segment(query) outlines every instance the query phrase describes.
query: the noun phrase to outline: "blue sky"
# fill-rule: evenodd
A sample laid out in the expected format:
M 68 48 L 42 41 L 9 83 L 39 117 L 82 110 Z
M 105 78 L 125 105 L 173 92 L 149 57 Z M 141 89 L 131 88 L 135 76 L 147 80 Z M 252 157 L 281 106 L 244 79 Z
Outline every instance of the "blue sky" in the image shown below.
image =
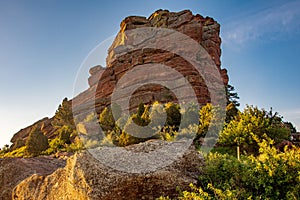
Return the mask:
M 51 0 L 41 1 L 35 0 L 17 1 L 1 0 L 0 5 L 0 106 L 0 146 L 8 143 L 13 134 L 19 130 L 46 116 L 53 116 L 57 107 L 64 97 L 73 98 L 73 87 L 77 72 L 81 64 L 90 51 L 101 42 L 117 33 L 121 20 L 128 15 L 137 15 L 148 16 L 159 8 L 175 11 L 189 9 L 204 16 L 211 16 L 221 24 L 222 50 L 222 67 L 227 68 L 229 72 L 230 82 L 236 89 L 239 95 L 242 109 L 246 104 L 255 105 L 267 109 L 271 107 L 283 115 L 285 120 L 292 121 L 300 130 L 300 95 L 299 91 L 300 83 L 300 57 L 300 0 L 252 0 L 248 1 L 232 0 L 163 0 L 157 1 L 153 0 L 109 1 Z

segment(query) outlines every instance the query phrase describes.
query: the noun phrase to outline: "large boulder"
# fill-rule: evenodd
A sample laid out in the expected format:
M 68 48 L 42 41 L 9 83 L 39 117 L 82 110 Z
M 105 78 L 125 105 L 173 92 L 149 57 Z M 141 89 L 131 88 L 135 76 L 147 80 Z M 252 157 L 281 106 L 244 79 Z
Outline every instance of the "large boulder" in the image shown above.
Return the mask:
M 133 173 L 115 170 L 113 167 L 107 166 L 98 160 L 87 151 L 75 155 L 68 160 L 65 168 L 59 169 L 50 175 L 46 176 L 36 174 L 22 181 L 13 191 L 13 199 L 17 200 L 38 199 L 51 199 L 88 200 L 135 199 L 154 199 L 162 195 L 176 197 L 178 193 L 177 188 L 188 191 L 190 183 L 197 183 L 197 179 L 204 161 L 192 145 L 186 151 L 183 156 L 170 165 L 150 172 L 142 173 Z M 147 142 L 130 146 L 125 149 L 128 151 L 149 153 L 172 143 L 157 140 L 153 140 Z
M 57 159 L 49 157 L 40 157 L 36 158 L 8 158 L 0 159 L 0 200 L 8 200 L 12 199 L 12 192 L 13 188 L 26 178 L 30 177 L 35 174 L 37 175 L 44 176 L 51 174 L 59 168 L 64 167 L 66 162 L 62 159 Z

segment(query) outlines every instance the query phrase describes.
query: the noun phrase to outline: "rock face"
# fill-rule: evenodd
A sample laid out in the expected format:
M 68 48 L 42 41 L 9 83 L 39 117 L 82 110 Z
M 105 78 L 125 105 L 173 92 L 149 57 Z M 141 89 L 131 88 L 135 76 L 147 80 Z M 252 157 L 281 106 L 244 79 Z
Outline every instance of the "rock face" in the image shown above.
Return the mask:
M 65 161 L 60 159 L 56 159 L 49 157 L 41 157 L 37 158 L 10 158 L 0 159 L 0 200 L 8 200 L 12 199 L 12 194 L 13 188 L 19 184 L 20 182 L 34 174 L 39 175 L 45 176 L 50 174 L 59 168 L 65 166 Z
M 169 166 L 150 173 L 139 173 L 137 174 L 118 171 L 102 164 L 87 152 L 76 154 L 67 161 L 67 165 L 63 168 L 59 169 L 50 175 L 41 175 L 35 174 L 21 182 L 13 191 L 13 199 L 17 200 L 38 199 L 51 199 L 90 200 L 131 199 L 154 199 L 162 195 L 174 197 L 178 194 L 176 187 L 185 190 L 189 189 L 189 183 L 197 183 L 197 179 L 200 173 L 200 169 L 203 164 L 203 162 L 197 151 L 192 146 L 184 155 L 183 157 Z M 148 142 L 131 146 L 126 150 L 131 151 L 141 151 L 148 152 L 150 145 L 152 150 L 154 150 L 162 145 L 163 141 L 148 141 Z
M 13 136 L 11 140 L 12 143 L 16 143 L 18 139 L 26 141 L 31 131 L 34 126 L 42 127 L 42 130 L 44 133 L 48 138 L 52 138 L 54 135 L 55 129 L 51 124 L 53 118 L 48 118 L 46 117 L 23 129 L 22 129 Z
M 119 81 L 127 72 L 140 65 L 162 64 L 170 67 L 176 70 L 186 78 L 192 86 L 197 97 L 199 103 L 203 105 L 211 101 L 208 89 L 204 80 L 188 61 L 178 55 L 166 50 L 144 48 L 150 43 L 160 43 L 155 36 L 143 38 L 140 42 L 135 39 L 139 36 L 129 34 L 128 31 L 140 28 L 165 28 L 177 31 L 186 35 L 193 39 L 205 49 L 217 67 L 220 74 L 223 80 L 224 85 L 228 85 L 228 79 L 227 70 L 220 68 L 221 64 L 220 60 L 221 52 L 220 46 L 221 42 L 219 35 L 220 29 L 220 25 L 210 17 L 205 18 L 200 15 L 193 15 L 191 11 L 185 10 L 177 13 L 164 10 L 158 10 L 148 18 L 144 17 L 134 16 L 128 17 L 123 20 L 120 26 L 120 31 L 108 51 L 107 63 L 107 67 L 98 66 L 91 68 L 89 82 L 90 88 L 74 98 L 73 103 L 75 116 L 95 108 L 98 113 L 106 106 L 110 105 L 113 91 Z M 166 102 L 173 101 L 177 102 L 176 96 L 167 88 L 160 85 L 150 84 L 142 87 L 135 91 L 130 100 L 130 108 L 136 108 L 140 102 L 147 104 L 151 103 L 155 101 Z

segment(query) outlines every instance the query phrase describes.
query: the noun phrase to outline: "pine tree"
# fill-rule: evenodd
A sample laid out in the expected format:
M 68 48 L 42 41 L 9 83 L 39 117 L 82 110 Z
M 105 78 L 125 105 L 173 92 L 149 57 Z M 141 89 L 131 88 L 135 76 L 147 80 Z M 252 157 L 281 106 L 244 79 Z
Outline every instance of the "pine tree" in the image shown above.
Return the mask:
M 105 108 L 101 113 L 99 118 L 99 122 L 101 127 L 104 131 L 110 131 L 114 129 L 115 125 L 115 120 L 113 116 L 112 110 L 110 108 L 106 107 Z
M 239 107 L 240 106 L 239 99 L 240 99 L 238 95 L 235 91 L 235 88 L 231 85 L 228 84 L 226 87 L 226 94 L 227 104 L 228 106 L 231 102 L 235 107 Z
M 72 105 L 70 100 L 69 102 L 67 98 L 65 98 L 62 103 L 63 104 L 60 104 L 55 114 L 54 119 L 52 123 L 53 126 L 58 129 L 64 126 L 64 125 L 68 126 L 72 129 L 75 130 L 75 125 L 72 110 Z

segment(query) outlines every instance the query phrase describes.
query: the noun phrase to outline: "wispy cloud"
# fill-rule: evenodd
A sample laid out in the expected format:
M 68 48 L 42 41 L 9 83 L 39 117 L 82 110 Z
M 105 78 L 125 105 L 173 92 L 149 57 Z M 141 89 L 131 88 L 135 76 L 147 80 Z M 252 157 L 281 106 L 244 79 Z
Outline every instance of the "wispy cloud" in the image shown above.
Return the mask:
M 223 25 L 223 29 L 222 34 L 223 42 L 227 45 L 243 45 L 245 44 L 261 38 L 275 39 L 279 37 L 283 36 L 288 33 L 291 33 L 300 29 L 300 1 L 295 1 L 254 13 L 250 14 L 239 19 L 233 22 Z

